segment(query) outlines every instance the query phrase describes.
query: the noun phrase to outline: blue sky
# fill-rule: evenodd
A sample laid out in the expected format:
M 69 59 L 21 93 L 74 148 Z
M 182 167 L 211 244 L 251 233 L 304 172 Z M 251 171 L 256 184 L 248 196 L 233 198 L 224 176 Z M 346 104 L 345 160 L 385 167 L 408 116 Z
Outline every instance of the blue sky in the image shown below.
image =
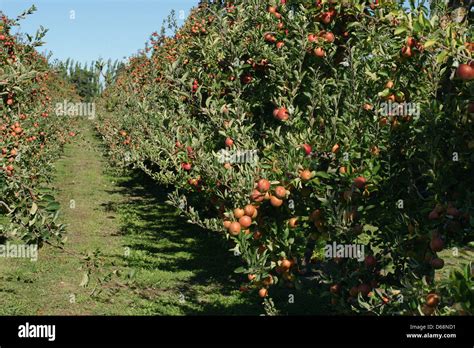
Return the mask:
M 187 16 L 191 8 L 197 5 L 198 0 L 35 0 L 0 0 L 0 10 L 10 17 L 15 17 L 35 3 L 38 10 L 22 21 L 21 31 L 34 35 L 41 24 L 49 30 L 45 37 L 46 44 L 39 49 L 42 53 L 46 50 L 53 52 L 53 59 L 65 59 L 70 57 L 79 62 L 88 62 L 101 58 L 121 59 L 128 57 L 142 48 L 152 32 L 160 30 L 162 22 L 174 8 L 178 17 L 178 24 L 182 24 L 184 20 L 179 18 L 180 14 Z M 75 15 L 75 19 L 71 19 L 71 15 Z

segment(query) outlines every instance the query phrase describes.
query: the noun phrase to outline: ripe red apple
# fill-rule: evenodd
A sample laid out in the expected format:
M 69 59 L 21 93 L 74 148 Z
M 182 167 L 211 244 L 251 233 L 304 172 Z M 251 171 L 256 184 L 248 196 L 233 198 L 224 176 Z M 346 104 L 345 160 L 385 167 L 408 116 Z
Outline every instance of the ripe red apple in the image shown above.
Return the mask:
M 267 296 L 268 294 L 268 290 L 265 288 L 261 288 L 258 293 L 261 298 L 263 298 Z
M 362 189 L 365 187 L 367 181 L 366 181 L 365 177 L 361 176 L 358 177 L 354 179 L 354 184 L 357 188 Z
M 318 46 L 315 50 L 314 48 L 314 53 L 316 57 L 321 58 L 325 56 L 325 52 L 323 48 L 319 47 Z
M 278 198 L 279 197 L 273 196 L 271 196 L 270 199 L 270 204 L 275 207 L 279 207 L 283 204 L 283 200 Z
M 253 80 L 253 79 L 252 75 L 248 74 L 245 74 L 241 76 L 241 83 L 244 84 L 250 84 Z
M 426 304 L 431 307 L 435 307 L 439 304 L 440 300 L 440 296 L 435 293 L 431 293 L 426 296 Z
M 330 12 L 326 12 L 321 15 L 321 21 L 325 24 L 330 24 L 332 20 L 332 17 Z
M 306 154 L 306 155 L 310 155 L 312 153 L 312 149 L 310 145 L 308 144 L 303 144 L 302 146 Z
M 431 266 L 435 269 L 440 269 L 444 267 L 444 260 L 440 258 L 433 258 L 431 261 Z
M 254 205 L 249 204 L 244 207 L 244 214 L 247 216 L 252 217 L 256 216 L 257 210 Z
M 298 224 L 298 219 L 297 217 L 293 217 L 289 219 L 288 224 L 290 228 L 295 228 Z
M 250 197 L 253 201 L 260 202 L 262 202 L 264 199 L 265 198 L 263 194 L 256 189 L 254 189 Z
M 251 217 L 245 215 L 241 217 L 240 216 L 239 221 L 240 225 L 244 228 L 247 228 L 251 226 L 252 222 L 252 221 Z
M 430 220 L 435 220 L 439 219 L 439 213 L 435 210 L 433 210 L 429 213 L 428 218 Z
M 229 137 L 227 139 L 226 137 L 225 144 L 228 147 L 232 147 L 234 143 L 233 139 Z
M 376 260 L 374 256 L 370 255 L 366 256 L 364 261 L 366 266 L 369 268 L 375 267 L 376 263 Z
M 276 39 L 272 34 L 268 33 L 266 34 L 265 34 L 264 38 L 266 42 L 271 43 L 275 43 L 276 41 Z
M 333 43 L 335 40 L 335 35 L 331 32 L 326 32 L 323 36 L 324 40 L 330 43 Z
M 232 222 L 229 226 L 229 233 L 234 236 L 238 235 L 241 231 L 241 226 L 239 222 Z
M 281 262 L 280 266 L 284 272 L 285 271 L 286 271 L 290 269 L 292 265 L 291 261 L 287 259 L 283 259 Z
M 458 77 L 462 80 L 466 81 L 471 80 L 474 78 L 474 68 L 472 65 L 474 64 L 470 63 L 472 64 L 460 64 L 457 69 L 456 73 Z
M 273 14 L 277 12 L 277 11 L 276 7 L 272 6 L 271 5 L 268 9 L 268 12 Z
M 366 284 L 360 284 L 358 287 L 358 292 L 360 292 L 363 296 L 367 296 L 371 290 L 371 289 L 370 285 Z
M 309 170 L 304 170 L 300 172 L 300 177 L 302 181 L 306 182 L 310 180 L 311 180 L 312 176 L 312 172 Z
M 357 286 L 353 286 L 349 291 L 350 296 L 354 297 L 358 297 L 357 296 L 359 292 L 359 290 Z
M 432 239 L 430 243 L 430 247 L 433 252 L 438 252 L 442 250 L 444 246 L 444 243 L 442 239 L 438 237 L 436 237 Z
M 412 37 L 408 37 L 406 41 L 407 46 L 410 47 L 414 47 L 416 44 L 416 40 Z
M 275 194 L 278 198 L 282 199 L 286 197 L 286 189 L 282 186 L 277 186 L 275 189 Z
M 366 111 L 371 111 L 373 109 L 373 105 L 369 104 L 370 103 L 366 103 L 363 105 L 363 109 Z
M 257 187 L 258 191 L 263 192 L 261 193 L 267 192 L 270 188 L 270 182 L 268 180 L 264 179 L 260 179 L 257 184 Z
M 236 219 L 240 219 L 241 217 L 245 215 L 245 213 L 244 209 L 240 208 L 235 208 L 233 212 L 233 214 Z
M 184 169 L 186 171 L 190 171 L 192 166 L 190 163 L 182 163 L 181 165 L 183 170 Z
M 198 187 L 199 185 L 199 180 L 194 178 L 190 178 L 188 181 L 188 182 L 191 186 Z
M 286 121 L 289 117 L 288 111 L 285 107 L 282 107 L 274 109 L 273 114 L 273 116 L 277 119 L 281 121 Z
M 412 50 L 410 46 L 404 46 L 401 51 L 402 56 L 407 58 L 411 57 L 413 53 L 412 54 Z
M 310 214 L 309 219 L 312 221 L 319 220 L 321 216 L 321 211 L 320 209 L 316 209 Z

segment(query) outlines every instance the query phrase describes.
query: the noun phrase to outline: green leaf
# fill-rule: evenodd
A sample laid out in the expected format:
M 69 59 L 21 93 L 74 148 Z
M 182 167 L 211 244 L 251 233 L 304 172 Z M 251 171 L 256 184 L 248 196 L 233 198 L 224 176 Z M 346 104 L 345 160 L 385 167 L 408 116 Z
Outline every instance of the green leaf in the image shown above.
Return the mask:
M 439 64 L 441 64 L 445 62 L 449 53 L 447 50 L 442 51 L 440 54 L 439 53 L 436 59 L 436 62 Z
M 30 210 L 30 215 L 35 215 L 38 209 L 38 208 L 37 204 L 33 202 L 32 206 Z
M 87 287 L 87 286 L 89 282 L 89 275 L 86 273 L 84 273 L 80 284 L 81 287 Z
M 422 11 L 420 11 L 418 19 L 418 22 L 421 28 L 424 28 L 426 23 L 426 20 L 425 19 Z
M 365 224 L 363 227 L 364 232 L 369 232 L 373 233 L 377 231 L 378 231 L 378 227 L 370 225 L 371 224 Z
M 405 27 L 398 27 L 396 30 L 395 28 L 394 35 L 400 35 L 402 33 L 406 32 L 408 29 Z
M 389 94 L 390 96 L 390 90 L 387 88 L 382 91 L 378 93 L 378 96 L 383 98 L 388 96 Z
M 366 68 L 365 73 L 370 79 L 374 81 L 378 80 L 378 78 L 376 74 L 372 72 L 367 69 Z
M 391 273 L 394 273 L 395 271 L 395 267 L 393 263 L 394 262 L 390 262 L 381 270 L 381 274 L 385 276 L 386 276 Z
M 36 221 L 36 217 L 38 216 L 34 215 L 36 216 L 32 219 L 28 221 L 28 226 L 30 227 L 34 225 Z
M 329 179 L 331 176 L 326 172 L 318 171 L 320 172 L 317 172 L 316 171 L 315 176 L 324 178 Z
M 431 17 L 430 22 L 431 26 L 434 27 L 435 27 L 436 23 L 439 21 L 439 17 L 437 15 L 433 15 L 435 16 Z
M 424 47 L 427 48 L 433 46 L 435 43 L 436 45 L 436 40 L 430 39 L 432 40 L 429 40 L 424 43 Z
M 47 205 L 46 210 L 51 211 L 55 211 L 59 210 L 60 206 L 61 205 L 57 202 L 52 202 Z
M 423 26 L 421 22 L 417 21 L 413 23 L 413 30 L 415 33 L 419 33 L 423 31 Z

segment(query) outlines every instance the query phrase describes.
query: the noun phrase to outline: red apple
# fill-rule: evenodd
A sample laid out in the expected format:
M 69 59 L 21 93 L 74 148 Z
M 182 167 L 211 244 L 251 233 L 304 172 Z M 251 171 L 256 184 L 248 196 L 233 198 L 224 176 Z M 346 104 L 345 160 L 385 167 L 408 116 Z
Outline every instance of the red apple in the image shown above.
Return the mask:
M 376 260 L 374 256 L 370 255 L 369 255 L 367 256 L 366 256 L 364 261 L 366 266 L 369 268 L 371 268 L 375 266 L 376 264 Z
M 308 144 L 303 144 L 302 146 L 306 154 L 306 155 L 310 155 L 312 153 L 312 149 L 310 145 Z
M 354 179 L 354 184 L 357 188 L 362 189 L 365 187 L 367 181 L 366 181 L 365 177 L 361 176 L 358 177 Z
M 471 64 L 460 64 L 457 69 L 456 73 L 458 77 L 462 80 L 466 81 L 471 80 L 474 78 L 474 67 L 472 66 L 472 62 Z
M 226 137 L 225 144 L 228 147 L 232 147 L 234 143 L 233 139 L 229 137 L 227 139 Z
M 190 163 L 182 163 L 181 165 L 184 170 L 186 171 L 190 171 L 192 166 Z
M 268 180 L 264 179 L 260 179 L 257 184 L 257 187 L 258 191 L 262 192 L 267 192 L 270 188 L 270 182 Z

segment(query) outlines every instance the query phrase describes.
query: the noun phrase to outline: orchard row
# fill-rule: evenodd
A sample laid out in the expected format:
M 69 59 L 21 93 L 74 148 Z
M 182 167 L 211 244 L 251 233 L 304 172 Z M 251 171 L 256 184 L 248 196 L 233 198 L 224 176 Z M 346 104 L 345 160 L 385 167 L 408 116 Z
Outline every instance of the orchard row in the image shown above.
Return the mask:
M 470 301 L 455 285 L 436 282 L 436 273 L 444 267 L 442 249 L 466 246 L 472 236 L 472 147 L 473 96 L 472 24 L 469 17 L 457 22 L 450 17 L 449 8 L 403 8 L 399 2 L 272 1 L 251 0 L 229 2 L 225 5 L 202 3 L 172 37 L 152 34 L 150 49 L 132 58 L 119 75 L 115 84 L 106 89 L 101 102 L 102 116 L 97 126 L 109 148 L 109 155 L 117 163 L 142 169 L 160 183 L 177 188 L 169 199 L 190 221 L 217 232 L 233 244 L 229 257 L 240 255 L 243 264 L 236 272 L 246 274 L 242 291 L 253 290 L 264 299 L 284 288 L 310 292 L 331 304 L 337 313 L 370 312 L 380 314 L 445 314 L 469 311 Z M 362 244 L 366 253 L 364 260 L 323 257 L 324 246 L 334 242 L 344 245 Z M 258 151 L 257 164 L 216 161 L 216 155 L 221 151 Z M 419 114 L 380 116 L 386 102 L 410 103 L 419 106 Z
M 71 86 L 58 77 L 44 57 L 37 53 L 35 48 L 44 33 L 38 32 L 37 41 L 27 42 L 19 41 L 17 36 L 10 34 L 14 27 L 18 25 L 17 21 L 4 16 L 0 22 L 0 196 L 0 241 L 7 238 L 20 239 L 27 243 L 41 244 L 45 241 L 60 240 L 64 227 L 56 221 L 59 205 L 55 200 L 48 185 L 52 173 L 53 163 L 58 157 L 64 144 L 75 134 L 67 129 L 67 122 L 55 115 L 53 106 L 55 101 L 74 98 L 75 93 Z

